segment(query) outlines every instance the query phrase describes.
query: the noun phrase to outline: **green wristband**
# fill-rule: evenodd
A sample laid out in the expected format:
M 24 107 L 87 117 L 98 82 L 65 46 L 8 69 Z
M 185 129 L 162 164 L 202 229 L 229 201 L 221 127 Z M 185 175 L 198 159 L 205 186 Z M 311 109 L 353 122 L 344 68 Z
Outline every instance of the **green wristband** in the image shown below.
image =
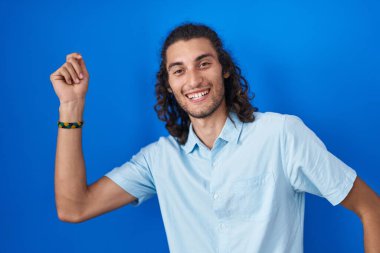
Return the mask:
M 58 121 L 58 127 L 60 128 L 73 129 L 78 128 L 82 128 L 82 127 L 84 123 L 83 121 L 73 122 L 62 122 Z

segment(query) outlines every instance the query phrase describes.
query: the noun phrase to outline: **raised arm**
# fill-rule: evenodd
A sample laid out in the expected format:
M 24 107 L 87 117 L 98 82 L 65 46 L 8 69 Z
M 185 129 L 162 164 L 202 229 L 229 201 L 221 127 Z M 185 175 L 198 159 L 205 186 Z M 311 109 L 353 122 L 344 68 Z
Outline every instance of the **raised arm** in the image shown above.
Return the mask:
M 364 230 L 364 247 L 366 253 L 376 253 L 380 252 L 380 198 L 364 181 L 357 177 L 354 183 L 353 187 L 348 195 L 341 203 L 345 207 L 350 210 L 354 212 L 358 215 L 362 222 Z
M 136 198 L 126 192 L 107 177 L 103 177 L 93 184 L 89 186 L 87 185 L 85 165 L 82 149 L 82 128 L 68 129 L 62 128 L 58 128 L 57 144 L 55 166 L 55 191 L 56 205 L 59 219 L 63 221 L 77 223 L 116 209 L 133 201 Z M 59 121 L 64 122 L 77 122 L 83 120 L 83 116 L 85 100 L 85 96 L 88 89 L 89 75 L 84 61 L 81 55 L 77 53 L 68 54 L 64 64 L 49 77 L 60 102 L 59 113 Z

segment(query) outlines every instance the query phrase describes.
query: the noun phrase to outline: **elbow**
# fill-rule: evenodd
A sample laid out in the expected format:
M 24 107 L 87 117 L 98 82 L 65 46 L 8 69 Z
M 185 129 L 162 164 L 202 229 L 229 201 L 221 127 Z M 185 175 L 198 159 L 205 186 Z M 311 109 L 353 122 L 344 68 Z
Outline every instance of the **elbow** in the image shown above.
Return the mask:
M 65 212 L 58 210 L 57 209 L 58 218 L 60 221 L 68 223 L 80 223 L 84 221 L 81 217 L 81 216 L 77 214 L 73 214 Z
M 358 211 L 357 215 L 359 216 L 361 220 L 375 218 L 380 221 L 380 197 L 376 196 L 371 203 L 371 205 L 368 205 L 368 207 L 362 210 Z

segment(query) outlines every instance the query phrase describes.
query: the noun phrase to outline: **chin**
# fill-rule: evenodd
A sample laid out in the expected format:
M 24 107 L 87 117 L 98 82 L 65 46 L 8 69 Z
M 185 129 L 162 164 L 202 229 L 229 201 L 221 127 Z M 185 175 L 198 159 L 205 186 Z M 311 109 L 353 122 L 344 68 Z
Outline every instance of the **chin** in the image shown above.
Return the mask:
M 207 110 L 201 111 L 195 112 L 197 111 L 190 111 L 184 108 L 183 108 L 188 115 L 193 118 L 200 119 L 202 119 L 210 117 L 215 114 L 218 110 L 219 109 L 221 108 L 223 100 L 222 99 L 219 103 L 211 105 Z

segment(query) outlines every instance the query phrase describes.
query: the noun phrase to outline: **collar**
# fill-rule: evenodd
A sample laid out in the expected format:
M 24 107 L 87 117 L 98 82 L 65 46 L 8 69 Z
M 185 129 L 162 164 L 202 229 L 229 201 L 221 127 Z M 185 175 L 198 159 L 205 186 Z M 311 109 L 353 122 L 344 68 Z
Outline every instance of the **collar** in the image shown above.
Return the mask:
M 223 128 L 217 139 L 219 138 L 224 140 L 227 142 L 237 143 L 242 129 L 243 122 L 240 121 L 238 117 L 235 112 L 230 112 L 228 117 L 227 118 Z M 195 147 L 195 145 L 200 145 L 201 141 L 195 133 L 192 124 L 190 124 L 189 128 L 189 132 L 187 142 L 181 147 L 186 151 L 184 152 L 189 153 L 193 151 Z

